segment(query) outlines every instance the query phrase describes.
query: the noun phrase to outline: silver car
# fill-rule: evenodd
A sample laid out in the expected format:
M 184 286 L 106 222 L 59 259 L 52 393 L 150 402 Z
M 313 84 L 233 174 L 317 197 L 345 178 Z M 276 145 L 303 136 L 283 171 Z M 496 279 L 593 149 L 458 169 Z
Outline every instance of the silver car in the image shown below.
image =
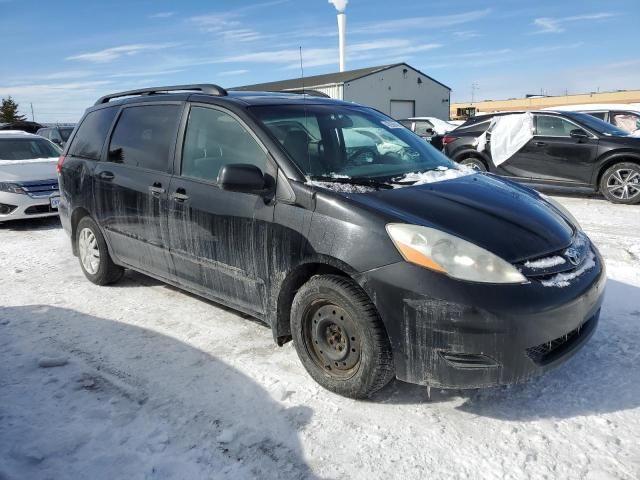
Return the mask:
M 19 219 L 53 216 L 58 215 L 59 196 L 58 183 L 56 171 L 56 163 L 62 151 L 57 146 L 48 140 L 39 136 L 20 131 L 0 131 L 0 222 Z

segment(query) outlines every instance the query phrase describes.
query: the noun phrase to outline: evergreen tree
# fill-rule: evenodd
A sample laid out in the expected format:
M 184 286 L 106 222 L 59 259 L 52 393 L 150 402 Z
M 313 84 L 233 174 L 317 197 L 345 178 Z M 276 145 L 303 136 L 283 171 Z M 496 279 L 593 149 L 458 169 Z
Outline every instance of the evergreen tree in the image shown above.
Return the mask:
M 6 99 L 2 99 L 0 107 L 0 123 L 5 123 L 17 121 L 22 121 L 26 120 L 26 117 L 18 114 L 18 105 L 10 96 Z

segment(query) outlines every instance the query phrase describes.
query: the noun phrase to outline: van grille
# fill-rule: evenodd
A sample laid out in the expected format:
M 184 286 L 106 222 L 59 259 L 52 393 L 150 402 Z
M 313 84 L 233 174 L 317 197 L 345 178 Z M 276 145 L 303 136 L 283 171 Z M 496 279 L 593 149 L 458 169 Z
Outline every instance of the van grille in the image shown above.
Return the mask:
M 562 356 L 566 352 L 582 337 L 591 333 L 596 325 L 599 311 L 577 328 L 560 337 L 545 343 L 531 347 L 526 349 L 527 356 L 537 364 L 542 366 L 547 364 Z
M 569 247 L 563 249 L 543 257 L 533 258 L 516 265 L 523 275 L 530 279 L 543 281 L 548 280 L 559 274 L 571 273 L 582 268 L 590 259 L 593 259 L 593 254 L 589 240 L 584 234 L 578 233 Z
M 28 195 L 33 198 L 38 198 L 49 197 L 53 194 L 58 194 L 59 188 L 57 179 L 47 179 L 49 180 L 32 181 L 19 183 L 19 184 L 25 192 Z

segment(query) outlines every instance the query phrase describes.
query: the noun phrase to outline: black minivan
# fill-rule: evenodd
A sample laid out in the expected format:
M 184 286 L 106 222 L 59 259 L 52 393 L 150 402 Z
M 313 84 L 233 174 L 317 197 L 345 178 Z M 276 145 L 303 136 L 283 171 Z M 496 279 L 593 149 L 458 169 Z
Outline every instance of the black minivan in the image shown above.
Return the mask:
M 459 166 L 394 120 L 365 106 L 302 94 L 235 92 L 213 85 L 189 85 L 129 91 L 103 97 L 89 108 L 73 133 L 58 164 L 61 192 L 60 215 L 86 278 L 101 286 L 119 280 L 127 267 L 261 319 L 270 326 L 279 346 L 292 339 L 303 366 L 320 385 L 340 394 L 360 399 L 374 393 L 395 377 L 403 381 L 445 388 L 472 388 L 519 382 L 560 364 L 586 342 L 597 326 L 606 278 L 602 257 L 565 208 L 528 188 L 490 174 Z M 377 138 L 373 148 L 364 140 Z

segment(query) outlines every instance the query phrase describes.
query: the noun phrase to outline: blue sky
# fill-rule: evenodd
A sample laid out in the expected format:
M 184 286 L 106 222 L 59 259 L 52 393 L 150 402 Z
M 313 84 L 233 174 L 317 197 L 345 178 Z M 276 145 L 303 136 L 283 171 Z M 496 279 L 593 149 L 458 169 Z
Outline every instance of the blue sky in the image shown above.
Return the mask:
M 37 121 L 77 121 L 83 110 L 104 93 L 150 85 L 208 82 L 234 86 L 299 76 L 298 46 L 302 47 L 306 75 L 337 71 L 337 27 L 334 7 L 325 0 L 185 1 L 73 1 L 0 0 L 0 41 L 3 46 L 0 73 L 0 97 L 13 96 L 30 118 L 29 102 L 33 104 Z M 347 9 L 347 69 L 405 61 L 453 88 L 452 101 L 469 101 L 474 83 L 476 100 L 508 98 L 544 91 L 549 94 L 579 93 L 587 91 L 640 88 L 640 61 L 637 32 L 640 9 L 638 0 L 525 1 L 515 0 L 350 0 Z

